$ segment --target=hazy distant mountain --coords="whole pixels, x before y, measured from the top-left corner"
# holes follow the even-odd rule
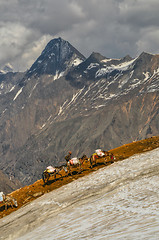
[[[108,150],[126,143],[145,138],[150,137],[159,133],[159,97],[158,93],[159,87],[159,55],[154,55],[146,53],[142,53],[139,57],[133,59],[129,56],[119,59],[111,59],[103,56],[99,53],[92,53],[87,59],[80,53],[69,43],[61,38],[57,38],[50,41],[39,57],[26,73],[16,73],[11,75],[3,74],[3,80],[0,75],[0,89],[1,93],[0,98],[0,148],[1,152],[0,163],[0,167],[5,173],[13,175],[25,184],[31,183],[41,177],[41,174],[47,165],[58,165],[65,162],[64,157],[68,150],[72,150],[74,156],[80,157],[84,153],[88,155],[92,154],[96,148],[102,148]]]
[[[0,69],[0,74],[5,74],[9,72],[13,72],[14,70],[13,71],[13,66],[9,63],[8,63],[1,68],[3,69]]]

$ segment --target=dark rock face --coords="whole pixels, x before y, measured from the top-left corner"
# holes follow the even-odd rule
[[[137,58],[133,59],[129,56],[119,59],[110,59],[103,56],[98,53],[92,53],[89,58],[85,59],[72,45],[60,38],[50,41],[40,56],[31,67],[27,73],[9,73],[0,77],[1,91],[0,100],[0,169],[4,171],[7,175],[11,174],[25,185],[31,183],[40,178],[43,171],[49,165],[55,166],[65,163],[64,157],[70,149],[74,156],[80,157],[84,154],[91,155],[95,149],[100,148],[108,150],[133,141],[150,137],[159,133],[159,55],[154,55],[143,53]]]
[[[19,181],[18,182],[15,178],[14,180],[14,177],[10,175],[9,179],[1,170],[0,172],[0,188],[1,192],[4,192],[2,193],[7,194],[17,189],[18,188],[20,188],[22,186]]]
[[[60,38],[56,39],[54,39],[49,42],[39,57],[35,62],[30,69],[27,74],[29,77],[33,75],[50,74],[56,76],[56,75],[60,76],[61,73],[65,74],[64,73],[67,68],[76,65],[77,58],[79,61],[83,61],[85,58],[82,54],[77,51],[70,43]]]
[[[95,74],[102,66],[101,60],[105,59],[103,56],[98,53],[92,53],[88,58],[76,67],[72,69],[71,68],[66,76],[66,80],[67,80],[75,87],[81,88],[86,85],[88,86],[90,83],[91,82],[95,80]]]

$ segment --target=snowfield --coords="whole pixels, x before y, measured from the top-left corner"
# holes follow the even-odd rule
[[[58,189],[46,194],[27,205],[0,220],[0,239],[21,240],[28,240],[32,239],[37,240],[62,240],[94,239],[119,240],[135,240],[139,239],[150,240],[155,240],[159,239],[159,149],[142,154],[135,155],[125,160],[110,165],[70,183]]]

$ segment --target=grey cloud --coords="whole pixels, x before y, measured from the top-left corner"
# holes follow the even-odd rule
[[[120,16],[119,20],[121,23],[130,24],[130,26],[133,26],[138,28],[143,27],[154,26],[158,26],[159,18],[158,11],[159,7],[159,3],[158,0],[150,0],[152,1],[144,0],[131,0],[125,1],[127,0],[123,1],[119,4]]]
[[[26,70],[34,62],[50,39],[56,37],[60,36],[67,40],[86,56],[90,55],[94,50],[108,57],[122,57],[128,54],[134,57],[142,51],[146,51],[154,53],[158,53],[159,49],[158,45],[159,33],[158,29],[159,17],[158,13],[159,5],[158,0],[99,0],[14,0],[0,0],[0,67],[7,62],[11,62],[17,69]]]

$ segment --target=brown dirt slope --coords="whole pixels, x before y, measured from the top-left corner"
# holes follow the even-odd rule
[[[75,171],[72,176],[66,176],[65,171],[61,172],[63,177],[63,178],[57,176],[57,178],[55,182],[54,177],[50,178],[47,184],[44,185],[43,181],[41,179],[37,181],[33,184],[19,189],[11,193],[10,195],[16,198],[18,202],[18,208],[13,208],[13,210],[10,206],[6,212],[3,204],[0,204],[0,218],[1,218],[7,215],[21,207],[27,204],[31,201],[46,193],[58,188],[68,183],[69,183],[78,178],[84,176],[105,166],[103,163],[102,159],[101,159],[97,161],[97,165],[95,166],[91,169],[90,167],[90,163],[86,161],[83,165],[83,172],[79,174]],[[110,152],[111,152],[115,155],[116,159],[115,161],[120,161],[133,155],[139,153],[141,153],[152,150],[159,147],[159,136],[155,137],[152,137],[148,139],[143,140],[124,145],[120,147],[110,150]],[[108,158],[108,165],[111,164]]]

